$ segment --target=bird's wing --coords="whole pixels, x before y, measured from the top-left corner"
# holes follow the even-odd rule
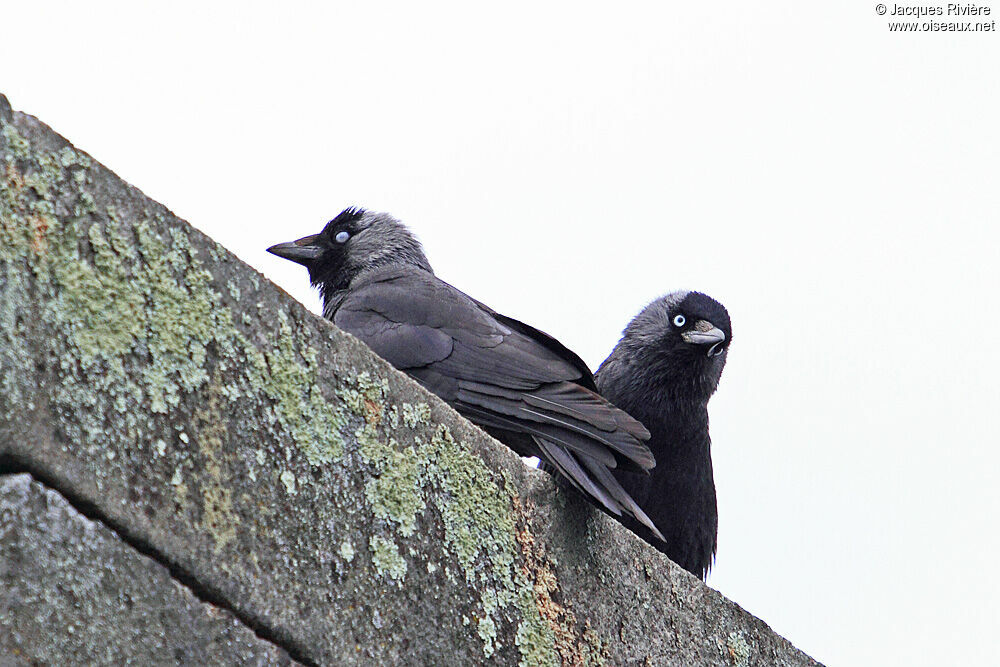
[[[650,437],[644,427],[597,394],[575,382],[583,376],[576,357],[565,359],[553,345],[546,345],[498,320],[492,311],[428,272],[405,268],[387,270],[354,284],[332,318],[339,327],[356,335],[390,363],[413,376],[462,412],[503,416],[518,428],[512,430],[546,439],[614,468],[648,470],[656,463],[642,441]]]
[[[546,333],[520,321],[492,310],[487,306],[477,301],[480,308],[490,313],[493,317],[504,325],[531,339],[553,352],[563,360],[572,365],[580,372],[580,377],[575,380],[576,383],[596,392],[597,388],[595,379],[588,365],[574,352],[566,347],[555,338]]]
[[[451,377],[490,382],[513,389],[530,390],[546,382],[577,379],[581,374],[578,369],[555,353],[502,324],[467,295],[424,271],[398,269],[383,272],[353,287],[331,318],[338,326],[361,337],[372,348],[396,367],[405,370],[446,362],[440,369]]]

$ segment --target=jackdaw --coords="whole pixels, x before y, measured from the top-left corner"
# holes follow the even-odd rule
[[[324,316],[369,345],[378,354],[453,406],[456,410],[523,456],[536,456],[547,462],[594,502],[616,516],[629,515],[651,535],[659,535],[658,530],[612,475],[612,468],[644,473],[656,464],[645,443],[650,434],[644,426],[599,395],[589,368],[579,357],[549,335],[491,309],[435,276],[418,240],[401,223],[389,215],[350,207],[328,223],[321,233],[267,248],[271,253],[306,266],[312,284],[320,290]]]
[[[705,579],[715,556],[718,524],[716,497],[711,458],[707,403],[719,384],[732,338],[731,323],[727,310],[717,301],[699,292],[676,292],[653,301],[631,320],[613,351],[597,370],[596,383],[602,395],[640,421],[651,431],[649,445],[658,464],[650,475],[636,475],[617,470],[612,472],[660,531],[665,540],[626,516],[622,522],[690,573]]]

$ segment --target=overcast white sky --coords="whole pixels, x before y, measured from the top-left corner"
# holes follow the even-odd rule
[[[999,34],[891,33],[873,2],[545,3],[294,3],[218,2],[3,2],[0,87],[15,108],[35,115],[138,187],[208,233],[311,307],[318,305],[301,268],[264,253],[266,246],[313,232],[350,203],[390,211],[417,231],[439,276],[488,304],[553,334],[596,367],[613,346],[623,326],[648,300],[676,288],[699,288],[724,302],[733,318],[734,342],[719,393],[710,406],[720,513],[719,557],[709,583],[818,659],[836,665],[988,664],[995,660],[1000,590],[998,374],[1000,155]]]

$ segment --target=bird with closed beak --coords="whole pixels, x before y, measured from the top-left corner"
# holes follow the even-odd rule
[[[650,434],[643,425],[599,395],[589,368],[579,357],[550,336],[519,321],[496,312],[436,277],[417,239],[391,215],[350,207],[328,223],[320,233],[267,248],[271,253],[306,266],[312,284],[320,290],[324,317],[368,344],[375,352],[453,406],[457,411],[523,456],[536,456],[547,463],[598,506],[615,515],[628,517],[658,540],[659,531],[612,474],[612,470],[628,470],[642,475],[656,464],[645,442]]]
[[[718,520],[709,431],[708,402],[718,386],[732,339],[730,316],[722,304],[703,293],[686,291],[669,294],[650,303],[628,323],[618,344],[596,372],[596,385],[603,396],[642,422],[652,434],[648,444],[658,464],[650,475],[635,475],[618,469],[611,472],[659,530],[658,534],[624,516],[622,522],[690,573],[705,579],[716,554]]]

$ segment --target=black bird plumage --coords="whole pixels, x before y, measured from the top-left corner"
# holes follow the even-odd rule
[[[496,312],[435,277],[418,241],[403,225],[389,215],[351,208],[338,215],[318,234],[268,248],[271,253],[306,266],[312,284],[320,289],[326,319],[363,340],[378,354],[455,407],[462,414],[523,456],[537,456],[548,463],[601,507],[614,514],[631,516],[653,536],[657,530],[612,474],[612,468],[642,473],[656,464],[644,442],[650,436],[644,426],[599,395],[590,370],[579,357],[547,334]]]
[[[699,292],[678,292],[659,298],[647,306],[628,324],[619,343],[597,371],[596,382],[601,394],[644,424],[652,434],[648,444],[658,464],[648,477],[617,470],[612,472],[666,538],[662,542],[645,527],[624,516],[622,522],[690,573],[705,579],[716,553],[718,518],[712,464],[707,405],[719,383],[732,338],[731,323],[727,310],[715,300]]]

